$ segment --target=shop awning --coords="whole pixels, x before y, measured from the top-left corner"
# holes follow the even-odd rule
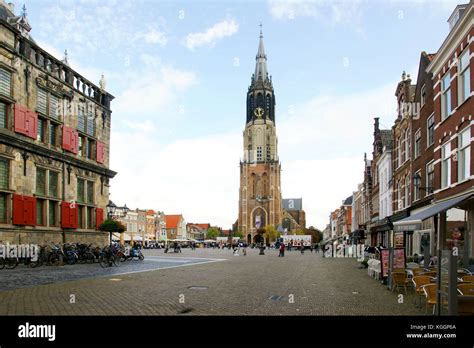
[[[394,231],[411,231],[420,230],[422,221],[449,209],[457,206],[465,201],[469,199],[474,195],[473,193],[470,193],[457,197],[438,203],[433,204],[424,210],[417,213],[413,215],[393,223],[394,227]]]

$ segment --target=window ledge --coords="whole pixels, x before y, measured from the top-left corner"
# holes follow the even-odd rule
[[[453,110],[453,112],[456,111],[467,102],[469,101],[472,95],[472,92],[466,99]]]

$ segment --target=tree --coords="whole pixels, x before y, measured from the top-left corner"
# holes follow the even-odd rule
[[[110,235],[110,243],[112,243],[112,235],[114,232],[123,233],[126,229],[124,225],[119,221],[115,220],[107,219],[99,226],[99,230],[104,232],[108,232]]]
[[[119,221],[115,220],[107,219],[99,226],[99,230],[102,231],[111,233],[116,232],[121,233],[125,231],[126,229],[124,225]]]
[[[267,225],[265,228],[265,238],[270,242],[276,241],[276,240],[280,235],[280,234],[275,228],[273,225]]]
[[[309,228],[305,230],[305,234],[313,236],[312,237],[313,244],[314,243],[318,243],[322,240],[323,236],[323,233],[319,230],[312,226],[309,227]]]
[[[216,237],[220,235],[220,230],[214,227],[210,227],[207,232],[207,239],[216,239]]]
[[[237,238],[243,239],[243,235],[241,231],[236,231],[233,233],[233,237],[239,237]]]

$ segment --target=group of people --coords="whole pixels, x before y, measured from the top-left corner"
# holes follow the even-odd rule
[[[172,246],[173,246],[173,252],[177,253],[181,253],[182,252],[181,247],[181,246],[178,242],[174,242]],[[165,248],[164,253],[168,253],[169,249],[169,244],[167,244]]]
[[[284,257],[286,246],[284,243],[279,243],[279,253],[278,257]],[[309,248],[312,254],[313,250],[317,253],[319,253],[319,244],[315,244],[317,245],[311,245]],[[301,245],[300,250],[301,254],[304,254],[305,247]],[[290,251],[292,247],[292,245],[290,244],[288,244],[288,250]]]

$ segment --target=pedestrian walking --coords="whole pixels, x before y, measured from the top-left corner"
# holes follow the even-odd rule
[[[304,246],[305,245],[301,244],[301,254],[304,254]]]
[[[283,243],[282,243],[281,242],[279,250],[279,255],[277,256],[281,257],[284,257],[285,248],[285,244]]]
[[[313,251],[313,246],[311,243],[310,250],[312,254]]]

